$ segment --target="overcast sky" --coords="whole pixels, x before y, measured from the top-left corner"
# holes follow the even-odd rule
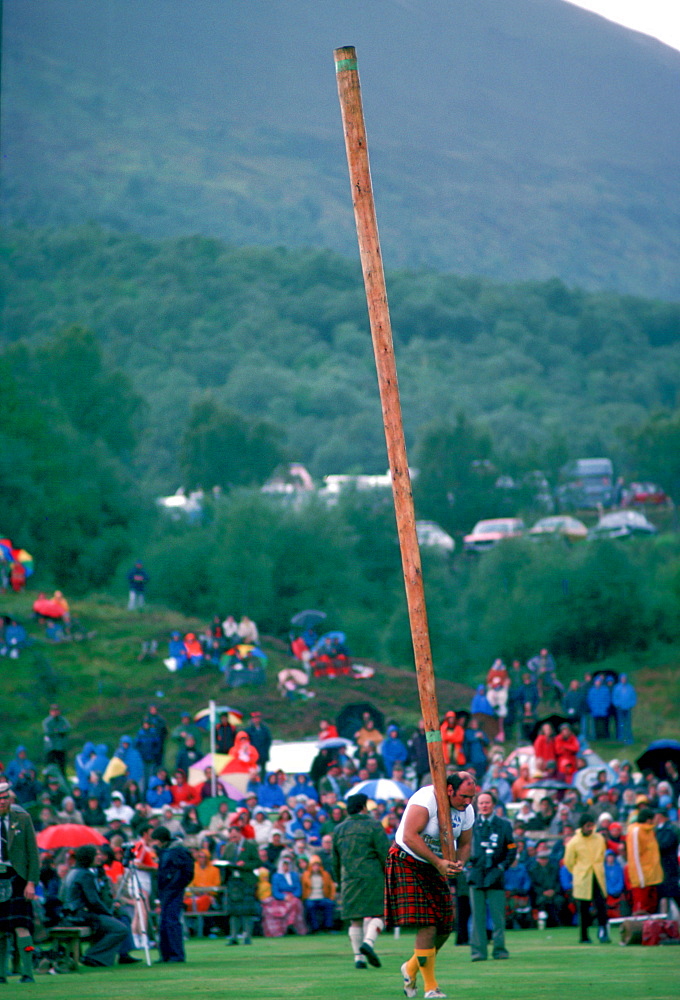
[[[666,44],[680,50],[680,0],[565,0],[581,7],[587,9],[625,26],[660,39]]]

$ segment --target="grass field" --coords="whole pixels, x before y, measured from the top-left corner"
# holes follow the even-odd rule
[[[21,986],[22,996],[39,992],[59,1000],[116,1000],[190,997],[194,1000],[219,997],[294,998],[298,1000],[335,1000],[403,997],[399,967],[412,952],[414,936],[405,932],[398,940],[388,933],[377,942],[383,965],[382,969],[355,970],[346,934],[302,938],[254,939],[252,947],[227,948],[223,939],[187,942],[187,965],[126,966],[101,971],[84,967],[80,974],[37,976],[35,986]],[[555,930],[507,932],[510,961],[471,964],[469,949],[449,942],[440,955],[437,968],[439,984],[450,998],[464,996],[466,1000],[656,1000],[676,1000],[680,993],[680,947],[620,947],[616,930],[612,945],[579,945],[577,928],[560,928]],[[10,991],[17,980],[9,979]],[[419,992],[422,999],[422,982],[419,978]]]

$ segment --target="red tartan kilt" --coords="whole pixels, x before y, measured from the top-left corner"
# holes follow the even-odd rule
[[[432,865],[399,855],[399,848],[392,847],[388,855],[385,872],[385,921],[387,927],[401,927],[414,926],[419,927],[436,926],[438,934],[451,934],[455,924],[454,909],[451,892],[448,883]]]

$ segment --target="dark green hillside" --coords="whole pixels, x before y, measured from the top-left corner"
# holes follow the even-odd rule
[[[200,233],[236,244],[328,248],[357,257],[332,58],[334,47],[353,43],[358,51],[384,254],[390,267],[423,267],[512,281],[558,277],[569,284],[673,299],[680,297],[677,262],[680,245],[677,101],[680,54],[558,0],[388,0],[325,2],[317,0],[165,0],[148,3],[85,4],[80,0],[23,0],[4,4],[2,107],[4,220],[29,225],[77,225],[92,220],[117,230],[158,237]]]
[[[39,351],[35,364],[50,360],[41,353],[50,337],[74,324],[93,331],[108,364],[125,372],[145,406],[132,422],[141,439],[135,462],[141,480],[157,492],[172,492],[183,480],[179,462],[183,435],[192,407],[209,393],[219,406],[278,428],[291,459],[304,462],[315,476],[349,471],[382,472],[387,466],[366,308],[358,266],[326,251],[239,249],[203,238],[153,241],[86,228],[35,233],[18,229],[6,233],[0,248],[0,278],[5,289],[0,345],[19,343]],[[489,428],[497,455],[550,471],[570,456],[610,453],[626,475],[643,475],[628,453],[629,434],[658,409],[675,410],[680,382],[680,306],[569,288],[557,280],[508,285],[427,272],[389,272],[387,277],[407,438],[411,448],[433,420],[454,424],[460,411]]]

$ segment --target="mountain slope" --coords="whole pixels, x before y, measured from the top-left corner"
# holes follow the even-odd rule
[[[678,103],[671,99],[680,82],[680,53],[557,0],[459,0],[454,4],[433,0],[344,0],[343,5],[317,0],[204,0],[147,4],[84,5],[74,0],[47,5],[29,0],[5,6],[3,97],[3,208],[6,221],[66,224],[92,219],[112,227],[157,236],[199,232],[239,243],[326,247],[357,255],[331,51],[343,43],[357,46],[384,254],[388,265],[430,267],[509,280],[558,276],[570,284],[679,299],[678,253],[680,248]]]

